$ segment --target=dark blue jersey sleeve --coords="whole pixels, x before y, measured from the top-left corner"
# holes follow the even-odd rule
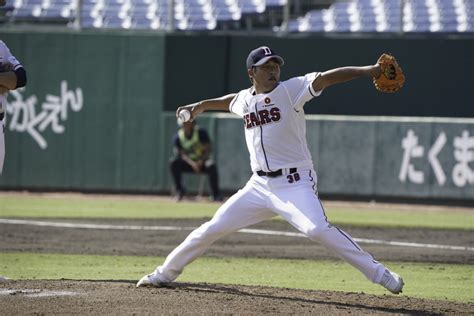
[[[199,134],[199,139],[202,144],[206,144],[210,143],[210,139],[208,134],[206,130],[201,128],[200,128],[198,132]]]
[[[173,141],[172,142],[174,147],[179,148],[177,149],[182,149],[181,142],[180,144],[178,133],[176,133],[173,138]]]

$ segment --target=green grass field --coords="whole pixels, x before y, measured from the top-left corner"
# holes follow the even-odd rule
[[[294,288],[358,292],[377,294],[388,294],[381,287],[370,283],[360,274],[347,264],[340,262],[305,260],[218,258],[208,258],[204,257],[191,264],[177,281],[186,282],[201,282],[231,284],[259,285]],[[61,217],[66,218],[193,218],[210,217],[220,205],[213,203],[175,203],[171,201],[155,199],[123,198],[88,196],[20,196],[0,195],[0,218],[26,217],[45,218]],[[44,254],[9,252],[0,254],[0,275],[16,279],[57,279],[136,280],[162,262],[164,258],[154,257]],[[474,302],[474,269],[471,265],[405,263],[389,262],[388,266],[401,273],[405,277],[406,285],[403,295],[425,298],[467,302]],[[466,230],[466,233],[472,233],[473,225],[473,212],[469,210],[452,212],[448,209],[434,211],[373,209],[352,209],[348,207],[326,208],[326,212],[333,223],[369,226],[447,228]]]
[[[183,274],[178,278],[177,282],[199,282],[229,284],[255,285],[291,288],[369,293],[379,295],[388,293],[379,286],[369,282],[351,266],[343,262],[304,260],[272,259],[213,258],[203,257],[188,266]],[[77,255],[21,253],[1,253],[0,270],[2,274],[14,279],[70,279],[93,280],[126,280],[135,282],[145,274],[150,273],[158,263],[163,262],[164,258],[160,257]],[[387,266],[403,274],[406,285],[402,295],[424,298],[465,302],[474,302],[474,278],[472,266],[466,265],[430,264],[385,262]]]
[[[52,218],[58,217],[63,218],[134,218],[138,219],[153,218],[198,218],[211,217],[220,205],[215,203],[189,202],[176,203],[170,200],[158,199],[125,198],[115,199],[111,197],[100,198],[83,196],[79,197],[75,196],[66,197],[28,196],[23,195],[13,196],[8,195],[0,197],[0,218],[19,217]],[[363,226],[396,227],[448,228],[470,230],[474,230],[474,211],[469,209],[454,212],[448,208],[434,211],[430,210],[411,209],[390,209],[373,207],[365,209],[337,206],[339,207],[326,207],[326,212],[331,222],[335,224],[343,224]]]

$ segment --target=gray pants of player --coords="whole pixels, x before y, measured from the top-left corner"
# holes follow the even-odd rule
[[[355,241],[346,233],[328,223],[323,207],[317,195],[316,188],[316,173],[312,170],[298,170],[299,180],[290,183],[286,175],[274,178],[262,177],[254,174],[244,188],[240,190],[224,203],[218,210],[212,219],[195,230],[176,248],[170,253],[163,264],[156,269],[155,275],[161,282],[166,283],[173,281],[181,274],[186,265],[190,263],[205,252],[212,244],[220,238],[248,226],[252,225],[279,215],[310,239],[318,242],[358,269],[370,280],[375,283],[379,283],[385,270],[382,264],[374,260],[372,256],[361,249]]]

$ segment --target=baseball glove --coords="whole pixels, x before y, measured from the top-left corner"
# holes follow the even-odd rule
[[[381,74],[378,78],[374,78],[373,82],[377,90],[381,92],[389,93],[393,93],[397,91],[403,87],[405,81],[405,77],[401,68],[396,60],[394,56],[387,54],[382,54],[376,63],[380,65]]]

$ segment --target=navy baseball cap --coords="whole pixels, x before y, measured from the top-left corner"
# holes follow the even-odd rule
[[[255,49],[250,52],[247,58],[246,65],[247,65],[247,69],[249,69],[255,66],[260,66],[264,64],[271,59],[275,59],[279,64],[281,67],[284,63],[284,62],[283,58],[278,55],[270,48],[266,46],[262,46],[260,47]]]

